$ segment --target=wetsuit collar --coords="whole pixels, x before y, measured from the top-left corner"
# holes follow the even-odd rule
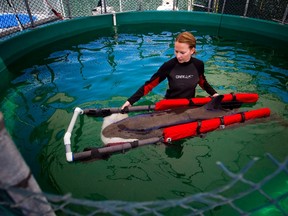
[[[177,59],[176,57],[175,57],[179,64],[182,65],[187,65],[192,63],[192,61],[193,57],[191,56],[190,60],[187,62],[180,63]]]

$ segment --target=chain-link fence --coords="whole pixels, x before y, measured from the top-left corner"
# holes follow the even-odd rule
[[[2,0],[0,7],[0,37],[6,36],[16,32],[29,28],[33,28],[38,25],[52,21],[77,17],[97,15],[114,12],[157,10],[171,10],[194,11],[199,11],[213,13],[219,13],[236,15],[274,21],[287,24],[288,0],[239,0],[235,1],[227,0],[23,0],[19,1],[13,0]]]
[[[62,1],[56,0],[40,0],[42,1],[36,0],[24,0],[20,1],[10,0],[2,0],[0,7],[0,36],[5,36],[29,28],[33,28],[44,23],[50,22],[54,21],[58,19],[63,19],[62,15],[57,11],[64,11],[64,7]]]
[[[175,200],[139,202],[115,201],[96,201],[75,199],[69,193],[63,196],[39,193],[29,191],[22,188],[10,187],[2,187],[0,190],[16,194],[23,197],[21,203],[15,203],[9,200],[0,200],[0,204],[8,210],[12,212],[23,211],[20,204],[35,199],[38,203],[39,197],[45,196],[52,208],[51,209],[58,215],[121,215],[208,215],[239,215],[288,215],[288,208],[287,204],[288,192],[285,183],[285,178],[287,181],[288,171],[287,167],[288,163],[288,158],[283,162],[276,160],[271,154],[266,155],[275,166],[274,172],[257,182],[253,182],[246,177],[246,173],[258,162],[258,157],[252,160],[238,173],[233,173],[219,161],[218,165],[222,171],[232,180],[225,186],[209,192],[195,194],[181,199]],[[274,183],[275,178],[282,178],[283,182],[278,182],[278,185],[284,188],[275,195],[269,194],[264,188]],[[257,200],[254,205],[245,208],[240,204],[241,200],[252,202],[253,198],[257,194]],[[247,188],[239,193],[231,194],[237,184],[242,184]],[[24,209],[30,215],[41,215],[35,209]],[[51,211],[45,212],[42,209],[41,214],[51,214]],[[227,210],[230,214],[224,214]]]

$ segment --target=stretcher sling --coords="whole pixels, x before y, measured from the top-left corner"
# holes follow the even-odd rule
[[[155,110],[164,110],[173,108],[194,106],[198,107],[208,103],[212,100],[212,97],[204,97],[202,98],[182,99],[164,99],[160,101],[155,104]],[[224,94],[223,96],[222,102],[221,104],[223,108],[233,108],[233,104],[237,106],[242,104],[243,103],[256,103],[258,100],[258,94],[254,93],[231,93],[229,94]]]
[[[260,108],[262,109],[253,110],[239,113],[227,116],[220,117],[212,119],[188,123],[180,125],[178,125],[170,127],[164,129],[163,134],[164,142],[170,142],[190,137],[192,137],[218,129],[232,124],[239,123],[254,119],[266,117],[270,116],[270,109],[268,108]]]
[[[222,126],[228,126],[236,123],[240,123],[251,120],[270,116],[270,108],[259,108],[261,109],[252,110],[244,112],[234,114],[227,116],[219,117],[212,119],[189,123],[181,125],[174,126],[166,128],[163,132],[163,136],[143,140],[139,140],[131,142],[127,142],[117,143],[110,144],[103,147],[92,148],[78,153],[72,153],[70,148],[71,143],[66,141],[65,143],[66,147],[66,158],[68,162],[75,161],[81,161],[95,159],[102,159],[107,157],[114,153],[123,153],[131,149],[142,146],[151,144],[155,144],[160,142],[165,143],[170,143],[174,141],[186,138],[194,137],[204,133],[210,132],[214,130],[226,128]],[[79,107],[75,113],[77,117],[77,113],[81,113],[81,109]],[[69,134],[66,136],[71,136],[71,133],[66,132]],[[76,118],[72,118],[73,121]],[[72,128],[69,127],[68,130]]]
[[[150,111],[160,111],[164,110],[177,108],[182,107],[199,107],[210,102],[212,99],[212,97],[200,97],[202,98],[180,99],[164,99],[157,102],[153,105],[136,106],[128,107],[124,108],[126,109],[121,110],[121,108],[107,108],[89,109],[85,109],[83,114],[90,116],[97,117],[103,117],[108,116],[114,113],[122,113],[122,114],[131,112]],[[256,103],[259,97],[257,93],[230,93],[228,94],[223,94],[224,98],[222,100],[221,106],[224,108],[231,108],[231,109],[239,107],[244,103]]]
[[[173,126],[164,128],[163,132],[163,136],[129,142],[110,144],[102,147],[87,149],[82,152],[73,153],[71,146],[71,137],[73,129],[79,115],[83,115],[84,114],[88,116],[100,117],[109,115],[113,113],[118,113],[138,111],[166,110],[186,106],[200,106],[210,102],[211,98],[207,96],[206,98],[180,99],[165,99],[158,102],[154,105],[146,106],[135,106],[123,111],[118,108],[90,109],[83,110],[79,107],[75,108],[74,113],[64,137],[64,141],[66,152],[66,160],[69,162],[87,160],[95,158],[103,158],[117,152],[124,152],[130,149],[146,145],[158,143],[158,142],[167,143],[181,139],[197,136],[202,133],[206,133],[233,124],[258,118],[267,117],[270,115],[270,109],[266,108],[258,109],[221,117]],[[221,104],[228,104],[255,103],[258,99],[258,94],[254,93],[233,93],[229,94],[225,94]]]

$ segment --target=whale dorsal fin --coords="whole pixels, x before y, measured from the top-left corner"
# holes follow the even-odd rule
[[[203,109],[204,108],[207,110],[218,110],[222,108],[221,106],[221,102],[224,96],[222,95],[218,95],[220,96],[213,97],[211,101],[205,105],[204,105]]]

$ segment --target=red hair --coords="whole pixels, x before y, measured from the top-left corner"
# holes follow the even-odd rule
[[[183,32],[179,34],[176,38],[175,42],[184,43],[188,44],[191,49],[194,48],[196,48],[196,40],[194,36],[189,32]]]

